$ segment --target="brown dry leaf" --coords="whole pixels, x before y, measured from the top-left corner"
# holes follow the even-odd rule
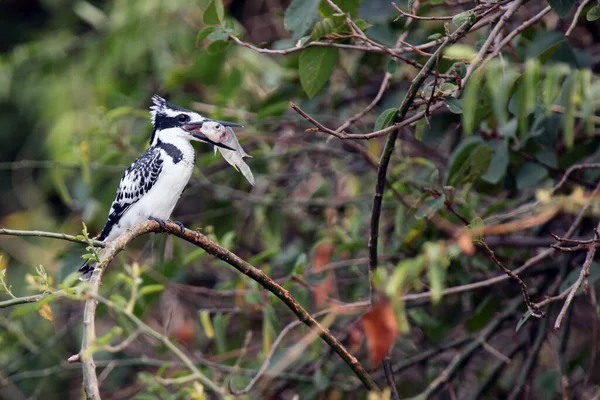
[[[39,312],[40,316],[47,320],[48,322],[52,323],[53,321],[53,314],[51,309],[48,303],[44,303],[40,309]]]
[[[473,235],[468,229],[463,229],[457,238],[456,241],[462,252],[465,255],[472,256],[475,252],[475,247],[473,241]]]
[[[317,308],[319,308],[325,304],[327,299],[332,292],[335,291],[335,277],[334,273],[331,270],[327,272],[326,278],[311,288],[311,292],[313,296],[313,299]]]
[[[322,267],[330,263],[334,250],[334,246],[332,242],[328,241],[324,241],[316,247],[313,263],[313,269],[316,271],[321,271]]]
[[[361,317],[360,321],[366,337],[370,361],[373,367],[378,366],[395,341],[398,335],[398,323],[397,318],[390,303],[388,302],[380,302],[372,307],[372,309]]]
[[[315,304],[318,308],[324,305],[327,299],[332,292],[335,291],[335,273],[331,270],[327,272],[326,278],[318,284],[312,287],[311,290]],[[313,263],[313,270],[320,271],[325,265],[329,264],[332,258],[334,247],[333,243],[330,241],[324,241],[316,247]]]

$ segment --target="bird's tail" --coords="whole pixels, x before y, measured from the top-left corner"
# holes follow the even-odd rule
[[[86,260],[83,265],[79,268],[78,272],[81,272],[81,277],[80,275],[79,280],[84,281],[86,281],[90,279],[96,267],[97,263],[95,262],[91,262],[88,260]]]

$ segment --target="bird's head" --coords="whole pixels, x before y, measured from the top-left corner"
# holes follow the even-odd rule
[[[211,123],[220,124],[226,127],[240,127],[243,125],[225,121],[218,121],[203,117],[199,114],[193,111],[182,108],[169,103],[165,99],[155,94],[152,98],[153,104],[150,108],[152,122],[154,127],[151,140],[151,146],[156,145],[159,140],[163,142],[171,142],[176,138],[182,138],[189,141],[198,141],[207,143],[230,150],[235,150],[224,144],[213,141],[200,131],[205,123]]]

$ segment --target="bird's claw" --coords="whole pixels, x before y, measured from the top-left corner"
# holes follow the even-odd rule
[[[148,220],[154,221],[158,223],[160,227],[161,232],[165,232],[166,230],[165,221],[161,219],[154,217],[150,216],[149,218],[148,216]]]
[[[182,234],[185,232],[185,228],[184,224],[179,221],[171,221],[173,220],[169,221],[172,222],[178,226],[179,227]]]

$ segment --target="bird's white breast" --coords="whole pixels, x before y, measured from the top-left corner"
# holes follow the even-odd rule
[[[181,151],[183,156],[177,163],[163,150],[161,150],[161,156],[164,161],[161,172],[158,177],[156,182],[148,192],[128,210],[124,214],[112,230],[106,239],[106,242],[112,240],[118,236],[125,230],[140,222],[144,221],[151,217],[164,220],[169,219],[175,206],[187,184],[193,171],[195,156],[193,147],[187,140],[180,140],[173,143]]]

